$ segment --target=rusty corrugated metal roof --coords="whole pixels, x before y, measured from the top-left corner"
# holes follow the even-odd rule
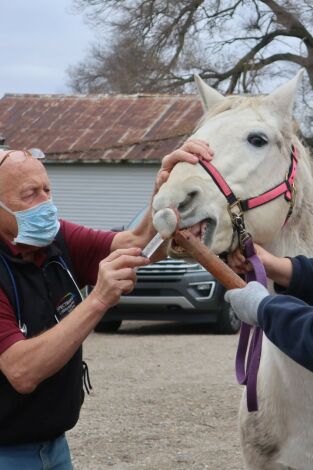
[[[192,131],[202,114],[202,107],[196,95],[173,95],[151,94],[125,95],[64,95],[6,94],[0,100],[0,133],[5,136],[7,144],[12,148],[21,148],[40,147],[46,154],[48,161],[80,162],[135,161],[153,161],[158,160],[181,144]]]

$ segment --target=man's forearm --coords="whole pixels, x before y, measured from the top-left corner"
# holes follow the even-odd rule
[[[48,330],[36,337],[20,341],[14,344],[3,353],[0,358],[0,366],[1,370],[6,376],[14,388],[21,393],[31,393],[41,382],[54,374],[59,370],[71,359],[84,340],[97,324],[106,310],[104,304],[101,309],[101,304],[90,295],[56,326]]]

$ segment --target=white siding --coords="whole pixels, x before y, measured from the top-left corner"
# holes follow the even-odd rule
[[[127,224],[136,214],[139,210],[149,202],[158,166],[154,165],[119,164],[114,165],[106,164],[101,165],[93,164],[72,165],[68,164],[46,165],[52,186],[53,198],[59,210],[59,217],[93,228],[108,229]]]

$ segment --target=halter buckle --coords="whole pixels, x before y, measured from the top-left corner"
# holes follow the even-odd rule
[[[246,230],[245,225],[244,218],[244,214],[239,197],[235,202],[231,204],[229,203],[227,207],[228,212],[230,216],[233,228],[233,234],[237,233],[240,250],[243,254],[245,249],[245,245],[247,241],[251,236]]]
[[[227,209],[233,223],[236,218],[241,217],[242,219],[243,215],[243,210],[241,204],[240,199],[239,197],[236,201],[231,204],[230,203],[227,205]],[[233,209],[237,209],[237,211],[233,211]]]
[[[238,238],[239,242],[239,246],[241,253],[245,254],[245,249],[247,241],[251,238],[251,234],[248,232],[244,230],[245,231],[241,233]]]

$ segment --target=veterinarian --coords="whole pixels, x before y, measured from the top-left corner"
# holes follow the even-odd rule
[[[229,302],[239,318],[250,325],[259,325],[271,342],[287,355],[299,364],[313,372],[313,259],[309,259],[303,256],[299,256],[289,259],[274,256],[261,247],[256,245],[257,252],[265,268],[268,277],[274,281],[274,287],[278,295],[271,295],[265,287],[257,282],[251,282],[245,287],[241,289],[233,289],[226,292],[225,300]],[[228,263],[239,275],[251,270],[251,266],[247,265],[243,256],[237,251],[228,257]]]
[[[117,303],[121,295],[132,290],[136,281],[135,268],[146,264],[150,261],[141,256],[141,250],[155,234],[149,211],[135,230],[117,233],[93,230],[58,218],[57,209],[53,203],[48,175],[43,165],[31,152],[13,150],[0,152],[0,402],[0,469],[11,470],[67,470],[72,469],[70,453],[64,433],[76,425],[83,400],[83,380],[82,343],[108,309]],[[210,160],[212,151],[201,141],[193,140],[185,143],[182,147],[163,158],[161,167],[156,180],[156,190],[167,179],[172,168],[179,161],[195,163],[199,160],[194,154]],[[80,294],[80,289],[88,283],[96,286],[84,300]]]

